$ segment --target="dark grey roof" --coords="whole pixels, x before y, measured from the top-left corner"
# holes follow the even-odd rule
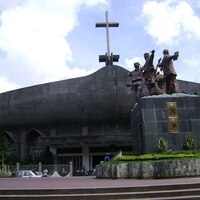
[[[129,113],[136,101],[132,93],[130,93],[130,89],[124,85],[128,82],[127,70],[117,65],[105,67],[88,76],[49,83],[34,86],[20,89],[0,94],[0,127],[16,125],[54,123],[64,122],[69,123],[71,122],[84,123],[92,121],[116,120],[120,121],[129,120]],[[180,81],[181,90],[191,94],[197,93],[200,94],[200,84],[184,81]]]

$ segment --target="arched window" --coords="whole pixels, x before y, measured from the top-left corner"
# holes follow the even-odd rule
[[[26,140],[27,138],[28,151],[29,155],[30,155],[34,158],[35,156],[39,156],[42,155],[45,150],[45,147],[39,145],[38,142],[39,137],[41,137],[41,134],[39,133],[40,132],[34,129],[32,129],[27,135]]]

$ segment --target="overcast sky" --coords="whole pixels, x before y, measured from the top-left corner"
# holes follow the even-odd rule
[[[180,55],[178,60],[174,62],[175,68],[178,75],[178,79],[200,83],[200,0],[0,0],[0,92],[2,92],[33,85],[87,75],[92,73],[103,67],[105,63],[99,63],[98,58],[100,54],[105,54],[107,50],[106,43],[106,33],[105,28],[95,28],[95,22],[105,22],[105,11],[108,10],[109,22],[119,22],[119,28],[109,28],[110,38],[110,51],[120,55],[119,63],[114,63],[128,70],[133,70],[133,62],[138,61],[143,65],[144,63],[143,54],[154,49],[155,53],[154,65],[162,55],[163,49],[168,48],[171,54],[178,50]]]

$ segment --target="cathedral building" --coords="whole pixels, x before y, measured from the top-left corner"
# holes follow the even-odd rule
[[[114,154],[121,149],[127,152],[131,152],[131,140],[129,111],[134,103],[132,95],[125,85],[128,71],[118,66],[110,66],[103,68],[88,76],[66,80],[38,85],[20,89],[0,94],[0,131],[6,133],[18,158],[22,161],[29,157],[30,155],[34,156],[39,155],[46,151],[53,153],[55,163],[64,164],[72,161],[76,170],[80,169],[84,166],[88,169],[93,169],[103,158],[106,153]]]
[[[0,132],[5,134],[12,145],[12,150],[21,162],[31,156],[33,157],[50,151],[53,155],[54,164],[67,164],[72,161],[74,165],[74,170],[81,170],[84,165],[86,169],[91,170],[103,159],[106,153],[110,153],[111,156],[116,154],[120,149],[126,154],[132,153],[132,140],[131,133],[130,112],[136,103],[136,99],[134,95],[126,85],[128,78],[128,71],[117,65],[108,65],[88,76],[43,84],[15,90],[0,94]],[[200,94],[200,84],[179,80],[180,90],[190,94]]]
[[[105,62],[106,66],[90,75],[83,77],[42,84],[3,93],[0,94],[0,133],[5,133],[11,145],[12,143],[12,150],[20,161],[23,161],[31,156],[36,156],[41,155],[45,152],[50,152],[53,156],[53,164],[67,164],[73,161],[74,170],[80,170],[84,167],[88,170],[93,169],[103,159],[107,152],[113,157],[120,149],[126,154],[132,153],[134,148],[132,140],[132,135],[130,115],[131,111],[136,103],[136,97],[129,87],[125,86],[130,82],[127,70],[120,66],[112,64],[118,61],[119,55],[110,54],[109,39],[109,31],[108,27],[118,27],[119,23],[112,23],[108,22],[108,14],[106,11],[106,22],[100,23],[96,23],[96,27],[102,27],[106,28],[107,46],[107,54],[99,56],[99,62]],[[200,94],[200,84],[184,81],[179,81],[180,90],[190,94]]]

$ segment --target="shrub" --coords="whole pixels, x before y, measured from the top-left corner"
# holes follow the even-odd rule
[[[186,150],[196,150],[198,148],[196,140],[192,138],[192,136],[189,132],[186,136],[185,142],[183,148]]]
[[[158,139],[157,148],[157,152],[159,152],[163,153],[168,151],[168,143],[167,139],[166,139],[163,137],[159,137]]]
[[[138,156],[132,155],[124,155],[120,157],[118,157],[115,161],[109,162],[110,164],[115,163],[122,163],[142,161],[157,161],[162,160],[179,159],[197,158],[200,158],[200,152],[196,151],[175,151],[171,152],[152,154],[146,154]]]
[[[2,169],[0,169],[0,176],[11,176],[11,174],[10,169],[8,165],[4,165]]]

